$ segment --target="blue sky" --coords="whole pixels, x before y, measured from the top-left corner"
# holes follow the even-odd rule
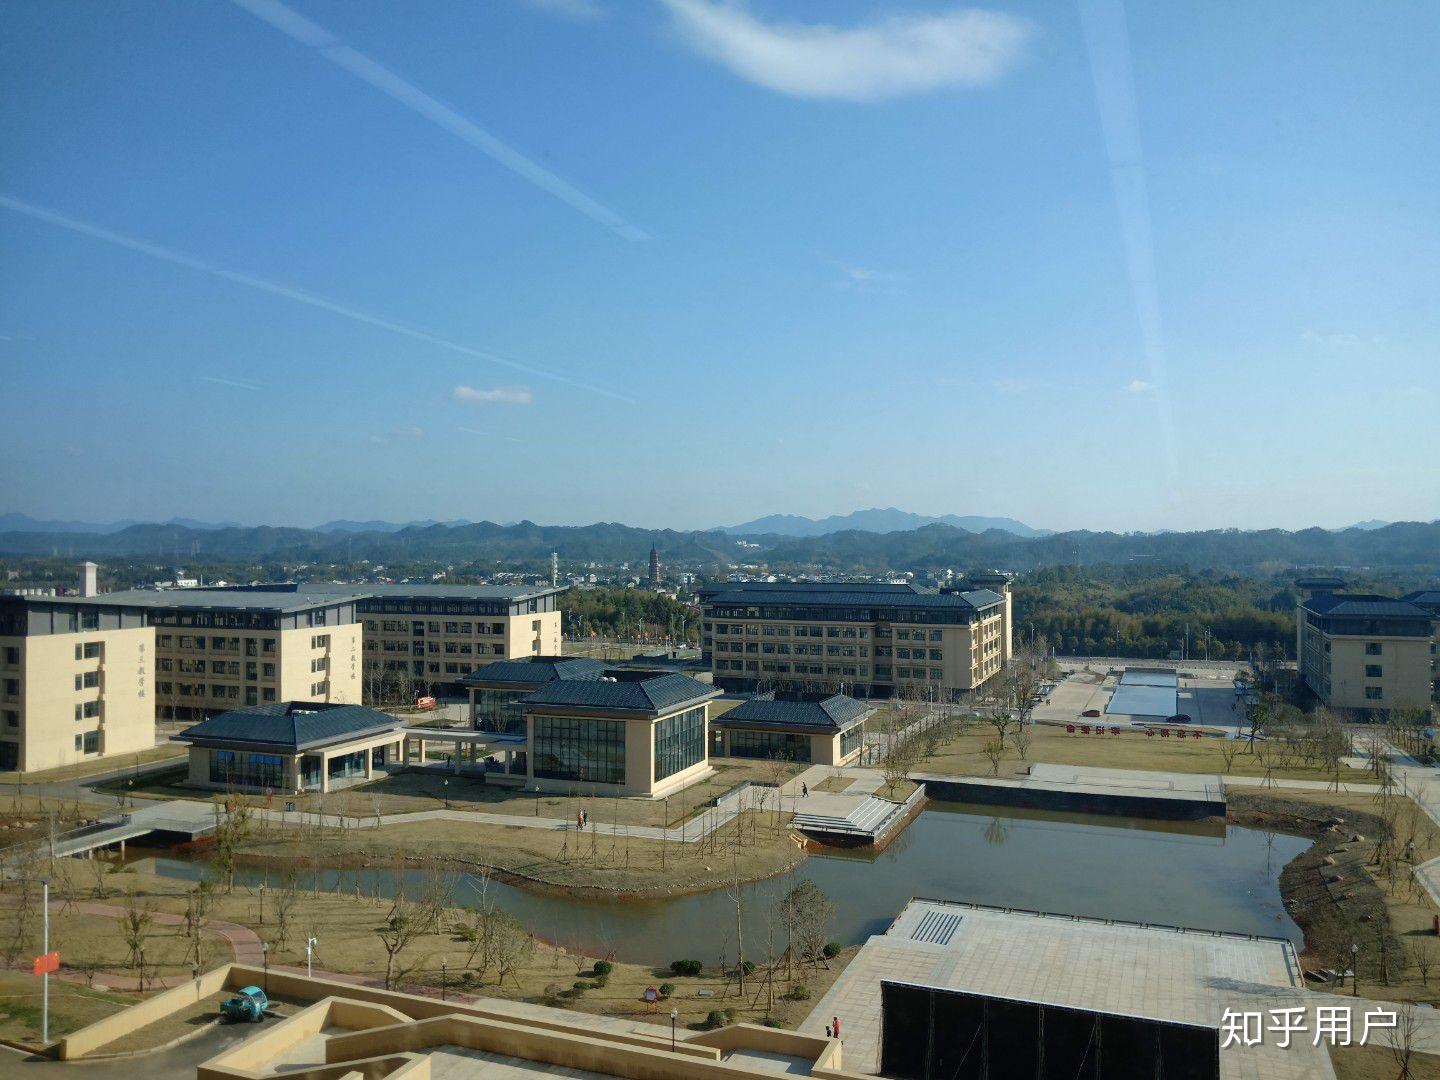
[[[0,371],[8,408],[0,509],[91,520],[183,516],[304,525],[336,517],[450,518],[705,527],[780,511],[820,516],[880,504],[927,512],[1006,514],[1049,528],[1265,527],[1440,517],[1440,64],[1440,7],[1432,3],[1014,3],[974,9],[930,0],[412,0],[214,0],[208,3],[9,1],[0,12]]]

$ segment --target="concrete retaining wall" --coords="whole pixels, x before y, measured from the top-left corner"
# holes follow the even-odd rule
[[[1173,793],[1157,790],[1105,790],[1057,785],[1025,780],[1002,781],[986,778],[944,778],[926,774],[923,779],[929,798],[979,804],[1175,820],[1191,820],[1224,815],[1227,807],[1223,796],[1189,796],[1178,799]]]

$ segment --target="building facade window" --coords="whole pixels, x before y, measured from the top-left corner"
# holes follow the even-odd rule
[[[730,754],[736,757],[785,760],[808,763],[812,760],[809,736],[791,733],[759,731],[737,729],[730,732]]]
[[[655,726],[654,780],[657,782],[697,764],[705,759],[705,708],[701,706],[661,719]]]
[[[841,734],[840,747],[840,756],[844,758],[856,750],[862,745],[865,729],[864,721],[844,730]]]
[[[537,716],[534,720],[533,751],[535,760],[534,775],[538,778],[621,784],[625,782],[625,722],[584,718]]]
[[[478,730],[506,733],[524,733],[526,729],[523,707],[518,703],[524,692],[489,689],[478,689],[476,695],[476,726]]]
[[[1382,665],[1374,664],[1367,664],[1365,667],[1365,678],[1383,678],[1383,669]]]
[[[1365,695],[1366,699],[1375,700],[1383,699],[1383,692],[1381,687],[1365,687]]]
[[[1368,642],[1365,647],[1365,652],[1367,656],[1378,656],[1382,655],[1382,643],[1376,642]]]
[[[249,753],[221,750],[211,751],[209,778],[211,782],[228,786],[258,788],[279,788],[283,783],[283,758],[279,755]]]

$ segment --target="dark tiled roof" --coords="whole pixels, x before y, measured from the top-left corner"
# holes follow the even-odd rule
[[[1319,615],[1344,617],[1427,619],[1431,617],[1431,613],[1407,600],[1391,598],[1372,594],[1336,594],[1320,594],[1304,601],[1302,605],[1305,609]]]
[[[186,729],[177,737],[183,740],[206,743],[214,742],[263,744],[267,748],[301,750],[400,727],[399,721],[389,714],[360,705],[335,705],[307,702],[286,702],[242,708],[225,712]]]
[[[757,728],[793,729],[798,728],[839,731],[870,715],[874,711],[872,707],[845,695],[836,694],[819,701],[797,701],[756,698],[747,701],[722,715],[713,722],[720,726],[739,726]]]
[[[1004,603],[1004,596],[987,589],[945,593],[926,593],[913,590],[891,593],[879,593],[864,591],[818,590],[812,591],[799,585],[787,590],[776,589],[754,590],[743,584],[732,590],[718,593],[706,601],[715,604],[747,604],[760,606],[858,607],[884,609],[933,608],[964,610],[977,610]]]
[[[293,592],[271,592],[262,590],[200,587],[159,590],[128,590],[99,594],[92,598],[70,597],[53,597],[47,599],[89,604],[104,604],[147,609],[218,609],[248,611],[285,612],[306,611],[341,602],[363,599],[363,589],[358,586],[347,586],[332,593],[299,596]]]
[[[476,669],[459,680],[461,684],[473,685],[496,683],[536,687],[558,680],[581,679],[597,680],[606,668],[600,661],[583,657],[561,657],[539,656],[498,661]]]
[[[1409,593],[1400,598],[1405,601],[1434,611],[1440,608],[1440,590],[1422,590]]]
[[[521,701],[526,705],[567,706],[589,709],[608,709],[653,714],[669,711],[682,705],[699,702],[719,696],[720,692],[712,686],[685,675],[668,673],[641,679],[634,678],[583,680],[564,679],[555,681],[526,696]]]
[[[825,581],[821,582],[751,582],[737,581],[711,584],[704,587],[702,591],[720,592],[734,590],[769,591],[787,591],[792,590],[822,592],[828,591],[854,593],[878,593],[890,595],[921,595],[924,591],[912,584],[902,583],[854,582]]]
[[[565,591],[569,586],[529,585],[455,585],[424,583],[367,583],[345,584],[307,582],[294,586],[295,591],[304,594],[328,594],[336,592],[358,593],[370,597],[384,597],[465,600],[518,600],[536,598]]]

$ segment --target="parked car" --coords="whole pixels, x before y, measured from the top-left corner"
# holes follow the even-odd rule
[[[1099,709],[1086,709],[1081,715],[1087,718],[1097,718],[1101,716],[1101,713]]]
[[[220,1009],[222,1018],[231,1022],[261,1022],[264,1018],[268,1003],[267,996],[259,986],[247,986],[239,991],[238,995],[223,1002]]]
[[[1180,713],[1172,716],[1167,719],[1166,723],[1183,724],[1190,723],[1192,720],[1191,715]]]

